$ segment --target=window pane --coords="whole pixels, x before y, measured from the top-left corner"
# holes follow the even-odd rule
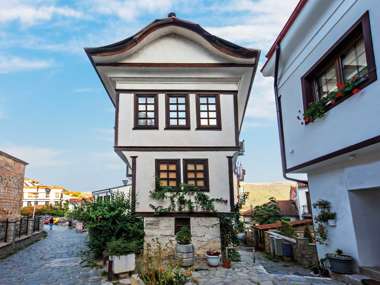
[[[138,115],[139,118],[146,118],[146,112],[139,112]]]
[[[138,121],[138,125],[146,125],[147,123],[145,119],[139,119]]]
[[[159,166],[160,170],[167,170],[168,169],[168,165],[166,164],[160,164],[160,168]]]
[[[160,178],[167,178],[168,177],[167,172],[160,172]]]
[[[204,173],[202,172],[197,172],[196,177],[199,178],[204,178]]]
[[[177,120],[175,119],[170,119],[170,125],[174,125],[172,126],[177,125]]]
[[[178,110],[183,111],[185,111],[185,107],[187,106],[184,105],[178,105]]]
[[[195,173],[193,172],[188,172],[187,174],[188,178],[195,178]]]
[[[354,76],[361,77],[366,76],[368,72],[367,67],[367,63],[364,43],[363,39],[360,39],[342,58],[344,81],[348,81],[352,80]]]
[[[145,111],[146,109],[146,105],[139,105],[138,108],[139,111]]]
[[[148,97],[147,99],[147,103],[152,104],[156,103],[155,102],[154,98],[155,99],[154,97]]]
[[[208,120],[206,119],[201,119],[200,122],[201,125],[206,126],[208,125]]]
[[[208,117],[208,113],[206,112],[201,112],[200,115],[201,118],[207,118]]]
[[[209,122],[210,125],[215,126],[217,125],[217,123],[216,119],[210,119]]]
[[[188,170],[194,170],[195,169],[195,165],[193,164],[188,164],[187,167]]]
[[[160,182],[160,186],[168,186],[167,181],[165,180],[161,180]]]
[[[169,166],[169,170],[176,170],[176,165],[174,164],[170,164]]]
[[[216,118],[216,112],[209,112],[209,118]]]
[[[172,180],[169,181],[169,186],[173,187],[177,186],[177,185],[176,181]]]
[[[177,99],[178,98],[172,97],[169,98],[169,103],[172,103],[170,104],[175,103],[176,103]]]
[[[144,97],[139,97],[138,99],[138,103],[146,103],[146,98]]]
[[[177,118],[177,112],[170,112],[170,118]]]
[[[337,80],[335,68],[335,65],[333,64],[322,74],[317,78],[317,89],[318,99],[323,97],[330,93],[331,92],[336,90]]]
[[[185,118],[186,116],[185,112],[179,112],[178,114],[180,118]]]
[[[175,179],[176,177],[176,173],[174,172],[170,172],[169,175],[170,180],[171,179]]]
[[[197,170],[204,170],[204,165],[202,164],[197,164],[196,167]]]
[[[201,104],[206,104],[207,102],[207,97],[200,97],[199,99]]]
[[[147,112],[147,117],[150,118],[154,118],[155,117],[155,113],[153,112]]]
[[[154,111],[154,105],[147,105],[147,110],[150,111]]]
[[[151,126],[155,124],[155,120],[153,119],[148,119],[150,120],[145,120],[147,121],[147,125],[150,125]]]
[[[200,111],[207,111],[207,105],[200,105]]]
[[[179,125],[184,126],[186,125],[186,120],[182,119],[179,120]]]
[[[208,103],[211,104],[215,104],[216,102],[216,101],[215,97],[208,97]]]
[[[185,103],[185,97],[178,97],[178,103],[183,104]]]
[[[197,180],[197,181],[196,185],[200,187],[204,187],[205,185],[204,181],[202,180]]]
[[[209,105],[209,111],[216,111],[216,105]]]
[[[188,183],[187,184],[191,185],[195,185],[195,180],[188,180]]]
[[[177,109],[177,105],[170,105],[169,108],[169,110],[174,111],[178,110]]]

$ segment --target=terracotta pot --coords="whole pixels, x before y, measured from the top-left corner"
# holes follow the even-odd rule
[[[231,268],[231,261],[229,260],[224,260],[223,263],[223,267],[226,268]]]

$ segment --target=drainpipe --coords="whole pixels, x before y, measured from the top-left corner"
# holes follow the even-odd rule
[[[303,183],[307,185],[308,185],[308,181],[298,179],[290,177],[287,176],[286,169],[286,155],[284,142],[283,129],[282,110],[280,98],[278,92],[278,72],[279,62],[281,51],[280,45],[278,44],[275,51],[275,56],[274,79],[274,85],[275,99],[277,114],[277,118],[278,128],[280,143],[281,151],[282,165],[282,169],[283,177],[287,180],[293,181],[299,183]]]

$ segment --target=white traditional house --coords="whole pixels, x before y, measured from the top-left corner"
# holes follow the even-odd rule
[[[167,206],[168,202],[159,202],[151,198],[150,193],[156,190],[157,183],[162,187],[172,187],[173,191],[182,184],[195,185],[198,190],[207,193],[210,198],[222,198],[227,203],[214,203],[218,212],[229,213],[236,201],[237,193],[237,184],[234,168],[236,157],[241,149],[239,135],[259,57],[259,50],[244,48],[210,34],[197,24],[177,18],[174,13],[170,13],[167,18],[156,20],[131,37],[116,43],[102,47],[85,49],[115,108],[115,150],[131,171],[132,187],[131,191],[132,203],[137,214],[144,217],[146,242],[158,237],[162,243],[174,239],[175,232],[183,225],[190,225],[194,244],[198,253],[209,249],[220,249],[220,237],[219,220],[214,212],[186,208],[182,211],[161,212],[158,217],[152,206]]]
[[[345,253],[353,256],[360,267],[369,267],[380,266],[380,174],[380,87],[376,66],[380,66],[380,6],[378,1],[364,0],[306,1],[301,0],[267,55],[267,61],[262,69],[263,75],[274,77],[278,118],[284,173],[307,173],[311,198],[314,203],[319,200],[328,200],[331,204],[331,211],[336,213],[336,226],[325,226],[328,234],[327,244],[318,244],[318,252],[321,259],[325,254],[340,249]],[[313,209],[314,218],[318,213],[318,209]]]

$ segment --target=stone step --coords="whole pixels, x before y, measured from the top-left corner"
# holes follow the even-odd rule
[[[380,281],[380,267],[361,267],[360,270],[361,274],[366,275],[371,278],[375,280]]]
[[[331,273],[331,277],[336,280],[340,281],[346,284],[355,285],[363,285],[363,280],[366,280],[371,279],[368,276],[360,274],[343,274]]]

